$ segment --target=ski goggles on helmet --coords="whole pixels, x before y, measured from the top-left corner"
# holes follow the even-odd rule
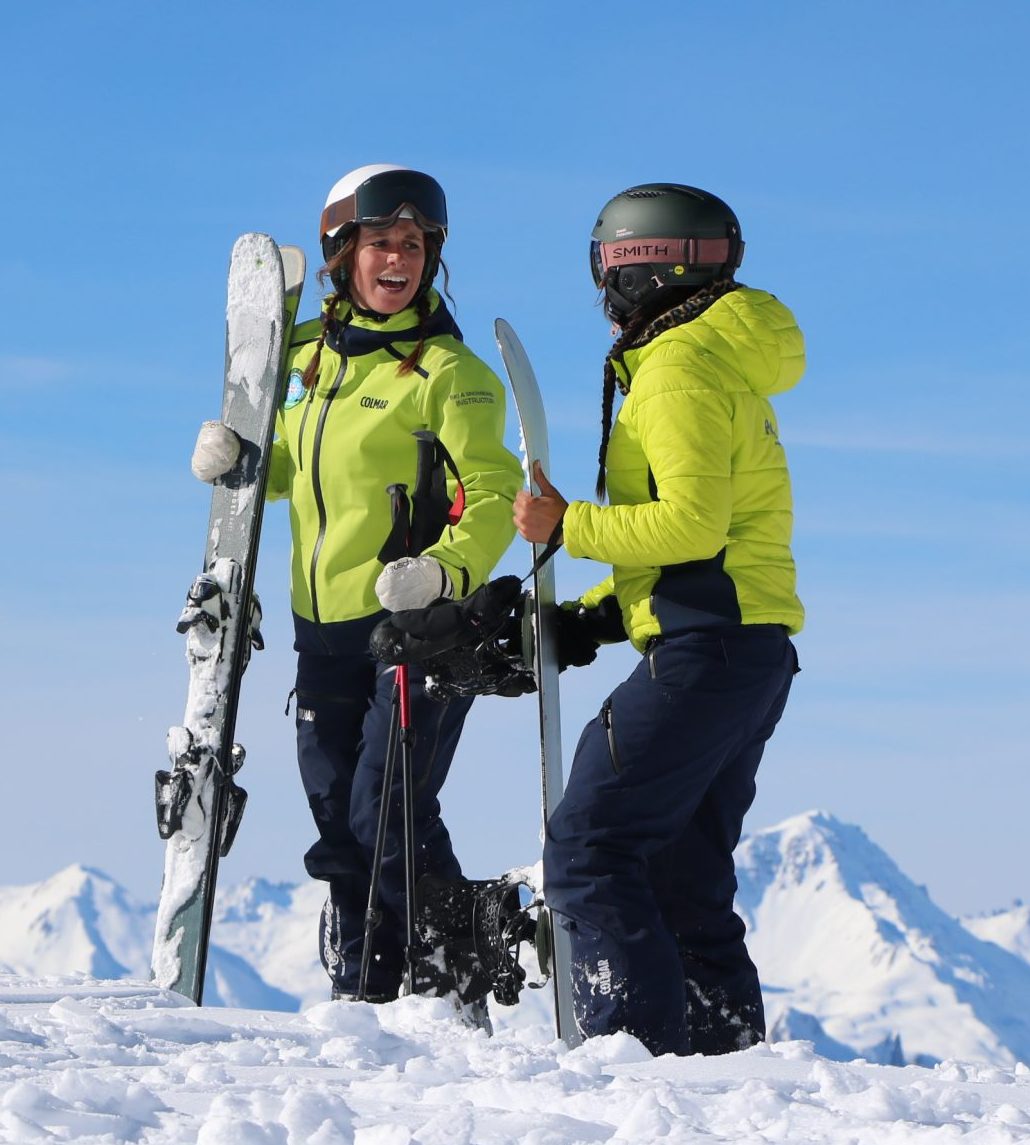
[[[625,266],[647,264],[679,264],[685,271],[703,267],[717,268],[729,263],[731,256],[731,240],[727,238],[629,238],[612,242],[592,241],[590,250],[591,268],[595,286],[601,287],[610,269]],[[741,264],[743,244],[736,244],[738,248],[734,269]]]
[[[388,227],[401,218],[412,218],[423,230],[447,232],[446,200],[442,188],[431,176],[412,170],[380,172],[358,186],[353,193],[327,206],[321,216],[321,233],[324,238],[347,224]]]

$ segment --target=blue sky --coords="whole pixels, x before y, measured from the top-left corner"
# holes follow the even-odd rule
[[[704,4],[689,2],[388,5],[68,3],[9,11],[0,52],[4,240],[0,253],[0,474],[6,494],[0,506],[0,707],[5,735],[0,884],[35,881],[76,860],[105,869],[145,901],[157,897],[162,859],[152,811],[152,772],[165,764],[164,732],[181,719],[187,683],[177,613],[202,557],[208,498],[187,467],[198,422],[219,410],[226,261],[235,235],[256,229],[304,247],[317,270],[317,220],[328,188],[348,169],[369,162],[400,162],[431,171],[447,189],[453,222],[446,255],[465,339],[498,370],[492,318],[511,320],[533,358],[552,419],[553,480],[570,498],[591,496],[599,428],[601,365],[609,340],[587,269],[587,241],[598,207],[626,185],[655,179],[696,183],[734,204],[748,245],[741,280],[774,292],[794,309],[808,337],[809,372],[776,406],[796,485],[796,556],[809,622],[798,642],[803,674],[762,768],[750,830],[816,806],[860,825],[948,910],[999,908],[1030,893],[1027,590],[1030,565],[1029,341],[1027,316],[1028,8],[1024,3]],[[285,514],[271,508],[259,576],[268,648],[247,671],[238,730],[252,803],[221,877],[299,880],[311,832],[283,710],[292,679]],[[446,791],[446,815],[470,875],[534,860],[539,847],[532,702],[480,700]],[[632,660],[623,648],[562,681],[568,756],[583,724]],[[597,566],[560,559],[559,592],[569,597],[601,577]],[[525,571],[529,559],[517,542],[501,568]],[[314,312],[318,287],[309,273],[305,314]]]

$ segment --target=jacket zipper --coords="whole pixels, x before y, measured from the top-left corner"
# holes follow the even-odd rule
[[[600,714],[601,721],[605,729],[613,769],[618,774],[622,770],[614,732],[612,706],[611,698],[607,698],[603,703]]]
[[[298,466],[298,471],[303,473],[303,443],[306,423],[317,386],[317,379],[312,385],[307,399],[305,402],[298,434],[297,452]]]
[[[318,418],[313,445],[311,478],[313,491],[319,516],[319,528],[311,558],[309,580],[313,619],[316,624],[320,623],[317,596],[316,577],[317,565],[321,547],[324,541],[327,527],[327,517],[325,501],[320,481],[320,450],[325,424],[330,407],[341,386],[347,369],[348,362],[345,358],[341,363],[336,377],[322,405]]]

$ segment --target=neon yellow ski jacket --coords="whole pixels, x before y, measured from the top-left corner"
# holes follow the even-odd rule
[[[294,612],[310,621],[329,623],[360,618],[381,610],[373,586],[383,566],[377,558],[393,524],[388,484],[403,483],[413,492],[417,457],[416,429],[432,429],[454,459],[465,491],[465,511],[457,524],[446,527],[439,541],[424,551],[446,567],[458,598],[482,584],[513,538],[512,504],[523,480],[520,462],[504,447],[505,393],[497,376],[467,347],[440,296],[432,290],[430,329],[419,364],[411,374],[400,374],[397,367],[417,343],[417,315],[412,307],[379,322],[350,312],[349,302],[337,305],[336,324],[322,350],[316,383],[306,392],[300,378],[313,356],[321,325],[317,319],[297,327],[291,347],[286,399],[278,414],[269,474],[268,499],[289,498],[292,539],[291,601]],[[448,493],[455,497],[455,481],[448,473]]]
[[[645,346],[627,351],[615,370],[630,387],[613,426],[607,456],[608,506],[579,501],[570,504],[564,518],[564,543],[570,555],[611,563],[614,575],[581,598],[590,607],[615,589],[628,636],[640,651],[652,637],[731,624],[782,624],[793,634],[801,629],[805,613],[795,591],[795,567],[790,547],[793,518],[790,478],[769,396],[791,389],[802,376],[805,361],[803,336],[791,312],[770,293],[745,287],[724,295],[696,319],[663,332]]]

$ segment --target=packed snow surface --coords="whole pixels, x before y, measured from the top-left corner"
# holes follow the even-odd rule
[[[154,907],[135,903],[116,882],[98,872],[74,866],[33,887],[0,888],[0,1145],[47,1142],[231,1145],[453,1145],[692,1142],[864,1145],[1030,1142],[1030,942],[1024,905],[962,924],[938,909],[862,832],[817,811],[750,836],[738,849],[739,903],[763,978],[770,1043],[726,1058],[653,1059],[628,1035],[596,1039],[570,1052],[554,1038],[549,989],[524,990],[517,1007],[491,1006],[495,1037],[461,1027],[446,1002],[411,997],[382,1007],[325,1001],[327,984],[314,941],[324,888],[249,881],[220,892],[203,1008],[148,982]]]
[[[948,916],[859,830],[821,812],[809,812],[752,835],[737,848],[738,908],[748,925],[748,945],[760,969],[770,1042],[807,1040],[823,1058],[842,1062],[859,1058],[883,1065],[933,1065],[950,1059],[1005,1069],[1030,1061],[1030,924],[1024,905],[964,922]],[[154,964],[155,906],[134,902],[123,888],[104,873],[74,865],[33,886],[0,887],[0,967],[28,978],[84,973],[99,979],[156,979],[164,987],[173,984]],[[236,1009],[303,1011],[327,999],[328,981],[320,963],[317,936],[326,887],[314,880],[296,886],[251,878],[236,886],[220,883],[203,1001]],[[545,1021],[550,991],[526,991],[505,1024]],[[523,963],[533,972],[530,952]]]
[[[445,1001],[409,997],[385,1006],[323,1002],[297,1014],[198,1007],[152,985],[73,976],[29,979],[0,973],[0,1142],[74,1141],[82,1145],[186,1143],[217,1145],[590,1145],[603,1142],[795,1142],[858,1145],[967,1141],[981,1145],[1030,1141],[1030,1070],[941,1063],[932,1069],[828,1061],[802,1041],[765,1045],[721,1058],[653,1058],[628,1034],[595,1039],[571,1051],[553,1039],[550,1025],[501,1029],[492,1038],[459,1024]]]

